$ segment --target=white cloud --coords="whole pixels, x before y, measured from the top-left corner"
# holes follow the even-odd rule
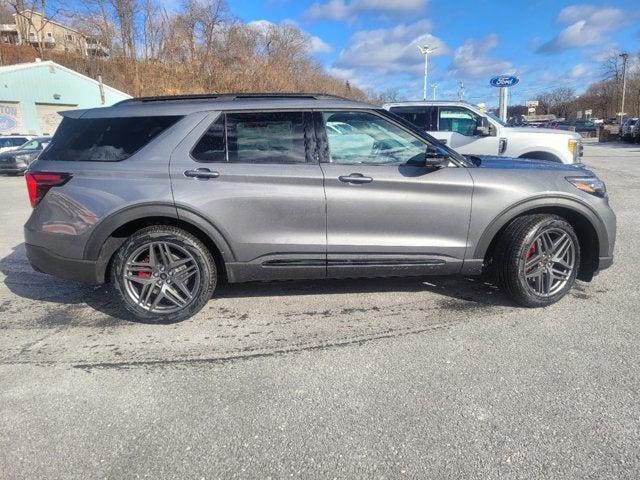
[[[334,49],[320,37],[311,34],[301,29],[300,29],[304,35],[308,38],[309,44],[309,53],[315,54],[330,53]],[[262,32],[266,32],[269,28],[277,26],[274,23],[267,20],[262,19],[249,22],[247,25]],[[291,25],[300,28],[298,24],[295,21],[287,19],[281,23],[285,25]]]
[[[557,53],[572,48],[579,48],[601,44],[607,40],[607,34],[626,22],[625,13],[619,8],[599,8],[589,5],[574,5],[562,9],[558,17],[558,22],[567,25],[555,38],[539,46],[536,51],[540,53],[550,54]]]
[[[362,30],[355,33],[350,40],[346,49],[341,52],[335,66],[341,69],[365,69],[378,73],[415,73],[423,71],[424,58],[418,50],[417,45],[427,45],[438,48],[430,55],[446,55],[449,51],[447,45],[440,39],[428,32],[431,28],[431,24],[427,19],[411,24],[402,24],[390,29]]]
[[[472,78],[489,77],[495,75],[509,73],[513,73],[514,69],[513,65],[507,61],[494,59],[489,56],[489,52],[498,45],[498,36],[495,34],[491,34],[483,39],[477,40],[470,39],[465,41],[466,42],[455,50],[454,57],[450,69],[453,75],[459,78]]]
[[[591,69],[584,64],[580,63],[578,64],[577,64],[572,68],[570,72],[570,76],[573,78],[582,78],[586,76],[592,69]]]
[[[309,35],[310,45],[310,53],[329,53],[333,50],[332,47],[319,37],[317,36]]]
[[[413,12],[418,13],[426,7],[428,0],[331,0],[324,2],[316,2],[311,6],[307,12],[308,18],[341,21],[353,19],[358,14],[366,12],[373,12],[396,16]]]

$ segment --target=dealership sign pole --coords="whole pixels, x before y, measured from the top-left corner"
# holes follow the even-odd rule
[[[506,75],[500,75],[492,78],[490,81],[491,86],[499,88],[500,90],[499,101],[500,99],[499,108],[499,115],[502,121],[507,122],[508,91],[509,87],[516,85],[519,81],[518,77]]]

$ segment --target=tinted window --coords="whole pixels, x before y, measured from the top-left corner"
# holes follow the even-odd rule
[[[303,112],[268,112],[264,113],[232,113],[226,115],[226,125],[228,152],[228,161],[244,163],[297,163],[306,162],[305,150],[304,117]]]
[[[204,162],[270,163],[306,163],[305,144],[305,121],[308,114],[303,112],[264,112],[262,113],[230,113],[222,116],[212,124],[193,149],[191,153],[196,160]]]
[[[417,106],[419,107],[411,106],[413,107],[391,107],[390,111],[423,130],[431,131],[436,130],[437,120],[436,116],[437,112],[437,108],[431,107]]]
[[[17,137],[15,138],[0,138],[0,148],[8,148],[17,147],[23,144],[27,141],[27,138],[21,137]]]
[[[403,165],[424,160],[427,149],[427,144],[403,129],[384,118],[365,112],[324,112],[323,116],[329,145],[331,163],[344,164],[362,164]]]
[[[224,113],[211,125],[207,131],[198,142],[191,153],[196,160],[204,162],[223,162],[227,161],[226,152],[225,117]]]
[[[439,131],[447,131],[456,132],[466,136],[474,136],[480,121],[479,117],[469,110],[465,108],[457,107],[441,107],[439,117]]]
[[[124,117],[120,118],[74,119],[65,117],[58,128],[49,148],[45,150],[40,158],[44,160],[77,161],[118,161],[126,159],[148,143],[159,134],[177,122],[182,117],[174,116],[163,116],[159,117]]]

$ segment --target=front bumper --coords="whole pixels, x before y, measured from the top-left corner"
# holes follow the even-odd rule
[[[98,273],[97,262],[88,260],[74,259],[60,256],[43,247],[27,244],[25,244],[26,254],[29,261],[34,270],[68,280],[73,280],[93,284],[103,283]]]
[[[612,266],[614,262],[614,260],[612,256],[607,256],[609,257],[599,257],[599,262],[598,269],[596,273],[606,269]]]
[[[27,169],[29,167],[22,165],[4,165],[0,164],[0,174],[19,174],[24,173]]]

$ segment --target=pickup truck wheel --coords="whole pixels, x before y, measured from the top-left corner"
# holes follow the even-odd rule
[[[215,262],[206,246],[194,236],[178,228],[167,226],[152,226],[140,230],[127,239],[116,254],[111,267],[111,275],[118,293],[126,309],[139,320],[151,323],[173,323],[189,318],[200,310],[211,297],[218,281]]]
[[[561,299],[574,286],[580,263],[580,248],[578,239],[571,225],[558,215],[536,214],[517,218],[506,229],[496,247],[497,269],[498,283],[502,290],[518,304],[527,307],[542,307],[550,305]]]

